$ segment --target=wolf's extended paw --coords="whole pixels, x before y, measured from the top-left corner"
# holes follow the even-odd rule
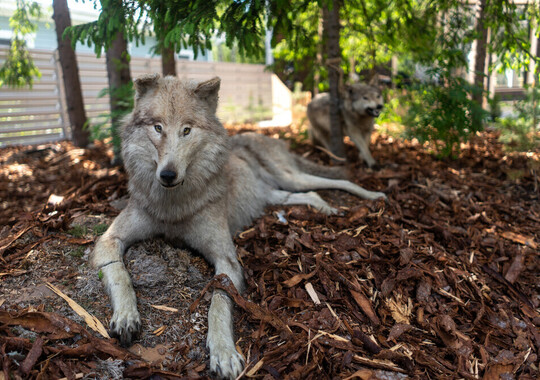
[[[377,199],[381,198],[385,200],[385,202],[388,202],[388,198],[387,198],[386,194],[385,194],[381,192],[374,192],[374,198],[372,199]]]
[[[127,312],[114,312],[113,316],[111,320],[110,325],[111,335],[119,339],[121,345],[126,347],[130,345],[131,343],[139,333],[141,327],[141,323],[139,314],[137,310],[133,311]]]
[[[336,215],[340,214],[339,210],[328,205],[325,205],[320,208],[319,207],[319,212],[323,213],[327,215]]]
[[[245,366],[244,359],[235,349],[234,345],[220,344],[212,344],[212,342],[208,342],[208,347],[210,351],[210,370],[216,374],[219,378],[230,379],[235,379],[239,376]]]

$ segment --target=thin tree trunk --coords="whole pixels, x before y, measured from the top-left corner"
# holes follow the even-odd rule
[[[533,73],[533,80],[534,86],[538,86],[540,70],[538,66],[539,64],[535,62],[534,64]],[[536,43],[536,52],[535,52],[537,59],[540,59],[540,38],[537,38]],[[536,24],[536,28],[539,28],[538,24]]]
[[[71,20],[67,0],[53,0],[53,18],[55,22],[59,56],[62,70],[64,88],[65,92],[67,109],[72,135],[72,140],[75,145],[79,147],[86,147],[89,142],[89,133],[85,128],[87,121],[81,89],[78,66],[76,56],[69,38],[63,38],[63,34],[66,28],[71,26]]]
[[[478,37],[476,47],[475,62],[474,83],[482,92],[475,93],[473,98],[479,105],[484,106],[485,95],[484,91],[485,89],[486,63],[488,35],[488,30],[484,25],[486,2],[486,0],[479,0],[477,13],[476,26],[476,30]]]
[[[323,7],[323,32],[325,36],[325,40],[327,53],[327,61],[329,81],[331,106],[330,107],[330,147],[333,154],[339,157],[345,157],[345,153],[343,139],[342,124],[340,113],[340,71],[341,54],[339,41],[340,35],[339,13],[340,5],[339,0],[332,0],[332,9],[328,9],[326,3]]]
[[[175,50],[173,45],[169,47],[162,47],[161,59],[162,65],[162,72],[163,76],[171,75],[172,76],[177,76],[176,67]]]
[[[110,47],[106,53],[106,63],[108,76],[110,105],[112,129],[113,147],[115,157],[114,162],[121,163],[120,150],[120,146],[119,125],[122,117],[132,110],[126,97],[133,97],[127,90],[130,86],[131,78],[129,63],[129,54],[127,50],[127,42],[121,31],[118,31]]]
[[[324,46],[323,43],[323,15],[322,10],[319,15],[318,24],[318,29],[319,45],[317,48],[316,59],[317,67],[314,73],[314,77],[313,94],[314,98],[319,92],[320,76],[321,67],[322,69],[323,53]]]

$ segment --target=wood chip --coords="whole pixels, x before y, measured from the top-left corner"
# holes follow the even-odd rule
[[[361,364],[374,368],[398,372],[402,373],[406,373],[406,371],[396,365],[392,362],[388,360],[371,359],[359,356],[360,355],[354,355],[353,360]]]
[[[164,311],[173,312],[179,312],[179,310],[175,308],[167,306],[161,305],[151,305],[153,308]]]
[[[88,326],[93,330],[97,332],[106,338],[110,338],[110,337],[106,329],[100,321],[94,316],[89,313],[77,303],[72,299],[65,294],[59,289],[55,286],[48,282],[45,282],[49,288],[57,294],[66,301],[69,305],[79,316],[83,317]]]
[[[534,242],[534,238],[532,237],[526,236],[512,232],[508,231],[503,231],[500,235],[506,239],[516,242],[523,245],[528,246],[534,249],[538,249],[538,245]]]
[[[159,336],[166,330],[166,326],[162,326],[160,327],[151,333],[157,336]]]
[[[84,377],[84,373],[79,373],[77,374],[76,374],[74,378],[77,379],[82,379]],[[66,377],[62,377],[64,378],[60,378],[59,380],[68,380],[68,378]]]
[[[321,303],[321,302],[313,286],[310,282],[307,282],[305,286],[305,288],[313,302],[317,305],[320,305]]]
[[[246,374],[247,377],[254,377],[254,376],[257,372],[263,365],[264,364],[264,360],[262,359],[258,361]]]

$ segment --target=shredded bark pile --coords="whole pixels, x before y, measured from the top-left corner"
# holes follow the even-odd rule
[[[200,314],[206,314],[212,288],[227,290],[238,307],[236,318],[237,346],[246,358],[245,376],[264,378],[359,378],[364,379],[437,378],[539,378],[538,357],[540,345],[539,238],[540,226],[539,183],[540,157],[538,152],[506,153],[492,131],[473,138],[456,161],[439,161],[420,145],[379,136],[371,149],[382,168],[368,171],[356,159],[358,153],[350,143],[347,147],[351,180],[368,189],[386,192],[389,202],[363,200],[338,191],[319,192],[342,214],[328,217],[302,206],[274,207],[235,238],[248,289],[240,295],[225,276],[212,277],[199,258],[182,258],[182,270],[197,274],[179,281],[170,263],[171,247],[160,241],[140,254],[128,253],[132,274],[145,272],[136,264],[152,262],[148,255],[161,254],[159,278],[184,289],[163,293],[163,283],[149,291],[146,277],[135,281],[144,325],[138,351],[120,348],[114,340],[100,337],[50,295],[21,294],[20,288],[36,290],[45,279],[56,285],[106,325],[111,313],[101,288],[86,290],[82,284],[96,282],[97,275],[88,269],[85,258],[99,232],[100,223],[110,224],[126,194],[126,176],[119,168],[108,168],[110,157],[102,144],[91,150],[76,150],[66,142],[39,148],[8,148],[1,150],[0,219],[5,226],[0,233],[0,294],[0,347],[4,377],[49,378],[93,376],[100,378],[168,378],[209,376],[204,348],[205,328],[200,326]],[[328,156],[308,144],[292,129],[267,129],[259,132],[290,139],[296,152],[321,163],[330,164]],[[75,226],[88,226],[82,234],[74,233]],[[152,304],[177,308],[176,314]],[[154,347],[154,357],[140,352]],[[86,225],[80,220],[102,218]],[[201,292],[201,280],[210,282]],[[79,246],[86,252],[74,256]],[[250,129],[244,125],[231,131]]]

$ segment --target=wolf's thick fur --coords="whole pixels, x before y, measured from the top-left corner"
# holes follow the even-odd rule
[[[366,163],[370,168],[377,163],[372,156],[369,149],[370,140],[374,127],[374,120],[380,113],[383,107],[383,99],[379,89],[370,85],[357,83],[358,84],[346,85],[340,92],[342,104],[340,106],[340,110],[343,122],[342,127],[343,134],[349,136],[359,150],[359,155]],[[323,93],[316,96],[308,106],[307,113],[311,125],[309,131],[309,135],[313,143],[323,145],[326,149],[330,149],[329,143],[330,141],[330,97],[328,93]]]
[[[112,331],[124,345],[130,343],[140,328],[140,318],[137,309],[135,293],[122,259],[125,249],[133,243],[160,234],[173,241],[180,240],[203,255],[215,268],[215,273],[226,273],[241,292],[243,286],[243,272],[237,258],[231,235],[263,213],[265,206],[273,204],[306,204],[328,214],[337,212],[314,192],[300,192],[315,189],[341,189],[368,199],[384,197],[383,193],[371,192],[343,179],[328,179],[342,176],[340,169],[323,167],[290,153],[284,142],[253,133],[230,137],[215,115],[220,81],[218,77],[201,83],[169,77],[161,78],[157,75],[140,77],[135,81],[136,97],[134,111],[128,116],[122,131],[122,154],[129,177],[130,200],[128,204],[96,244],[91,259],[93,265],[101,270],[104,283],[110,297],[113,309],[110,325]],[[231,300],[221,291],[215,291],[209,308],[207,345],[210,352],[210,368],[222,377],[235,378],[242,370],[244,360],[236,350],[233,337]]]

